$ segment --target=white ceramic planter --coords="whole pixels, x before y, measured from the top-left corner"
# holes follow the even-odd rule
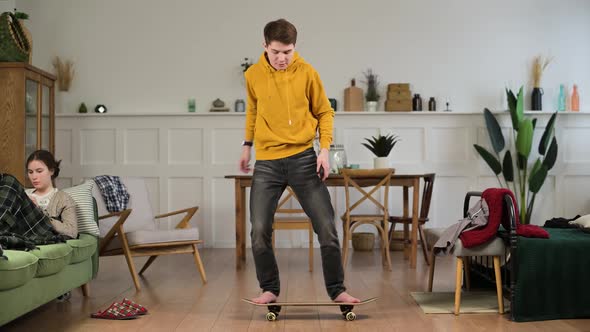
[[[389,161],[387,157],[377,157],[375,158],[374,159],[374,168],[377,169],[390,168]]]
[[[378,102],[374,101],[368,101],[366,104],[367,113],[368,112],[377,112],[378,106]]]

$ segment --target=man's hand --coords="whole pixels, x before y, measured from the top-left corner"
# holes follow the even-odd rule
[[[330,166],[329,165],[329,153],[328,149],[324,148],[322,148],[317,158],[317,167],[316,171],[318,175],[321,179],[323,181],[328,177],[329,173]],[[323,170],[323,174],[319,173],[322,168]]]
[[[243,146],[242,151],[241,157],[240,158],[239,165],[241,172],[245,173],[249,173],[251,170],[249,163],[250,163],[251,153],[251,147],[249,146]]]

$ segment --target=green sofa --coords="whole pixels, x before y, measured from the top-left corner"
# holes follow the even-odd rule
[[[90,282],[96,275],[98,271],[98,238],[92,235],[81,233],[77,239],[69,240],[65,243],[38,246],[37,250],[27,251],[5,250],[4,254],[8,259],[0,259],[0,326],[44,304],[53,300],[67,292]],[[96,203],[94,201],[94,208],[95,220],[98,221]]]

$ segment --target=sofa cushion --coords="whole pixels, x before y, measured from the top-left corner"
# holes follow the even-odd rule
[[[590,228],[590,215],[584,215],[574,220],[569,222],[570,224],[574,224],[579,226],[583,228]]]
[[[97,249],[97,237],[87,234],[80,234],[78,239],[67,240],[67,244],[73,249],[71,256],[70,264],[73,264],[81,262],[91,257]]]
[[[15,288],[25,284],[35,277],[37,270],[38,257],[29,252],[13,250],[5,250],[4,253],[7,259],[0,259],[0,291]]]
[[[78,233],[84,233],[98,236],[99,232],[98,226],[94,217],[94,209],[92,192],[94,185],[94,181],[88,180],[77,186],[63,189],[61,190],[69,194],[76,203],[76,213],[78,224]]]
[[[70,263],[71,256],[73,249],[67,243],[58,243],[60,244],[39,245],[37,249],[29,251],[38,258],[39,258],[37,272],[35,276],[38,277],[48,276],[57,273]]]

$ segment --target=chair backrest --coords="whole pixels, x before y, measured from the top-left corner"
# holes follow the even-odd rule
[[[349,215],[353,210],[361,205],[364,201],[368,200],[381,210],[386,218],[388,215],[388,199],[390,183],[394,170],[389,168],[387,169],[342,169],[341,172],[344,178],[346,201],[346,214]],[[351,204],[350,197],[350,188],[351,186],[357,189],[363,196],[362,198]],[[383,188],[384,196],[382,201],[377,200],[372,196],[381,188]],[[368,192],[362,188],[368,186],[373,186],[373,188]]]
[[[146,184],[143,178],[135,177],[121,177],[121,181],[125,186],[130,196],[127,208],[132,210],[132,212],[124,223],[123,228],[126,233],[139,230],[156,230],[153,212],[149,198]],[[93,189],[93,195],[97,202],[99,216],[109,214],[102,195],[96,184]],[[100,237],[104,237],[116,222],[119,217],[105,218],[99,222]]]
[[[424,182],[423,192],[420,210],[420,214],[419,218],[423,220],[429,219],[428,218],[431,201],[433,190],[433,186],[435,178],[435,173],[430,173],[428,174],[424,174],[423,178]]]
[[[287,203],[294,199],[298,201],[298,199],[291,187],[286,187],[287,193],[279,202],[275,213],[276,215],[287,214],[299,214],[304,213],[303,209],[299,208],[299,209],[284,207],[288,204]]]

